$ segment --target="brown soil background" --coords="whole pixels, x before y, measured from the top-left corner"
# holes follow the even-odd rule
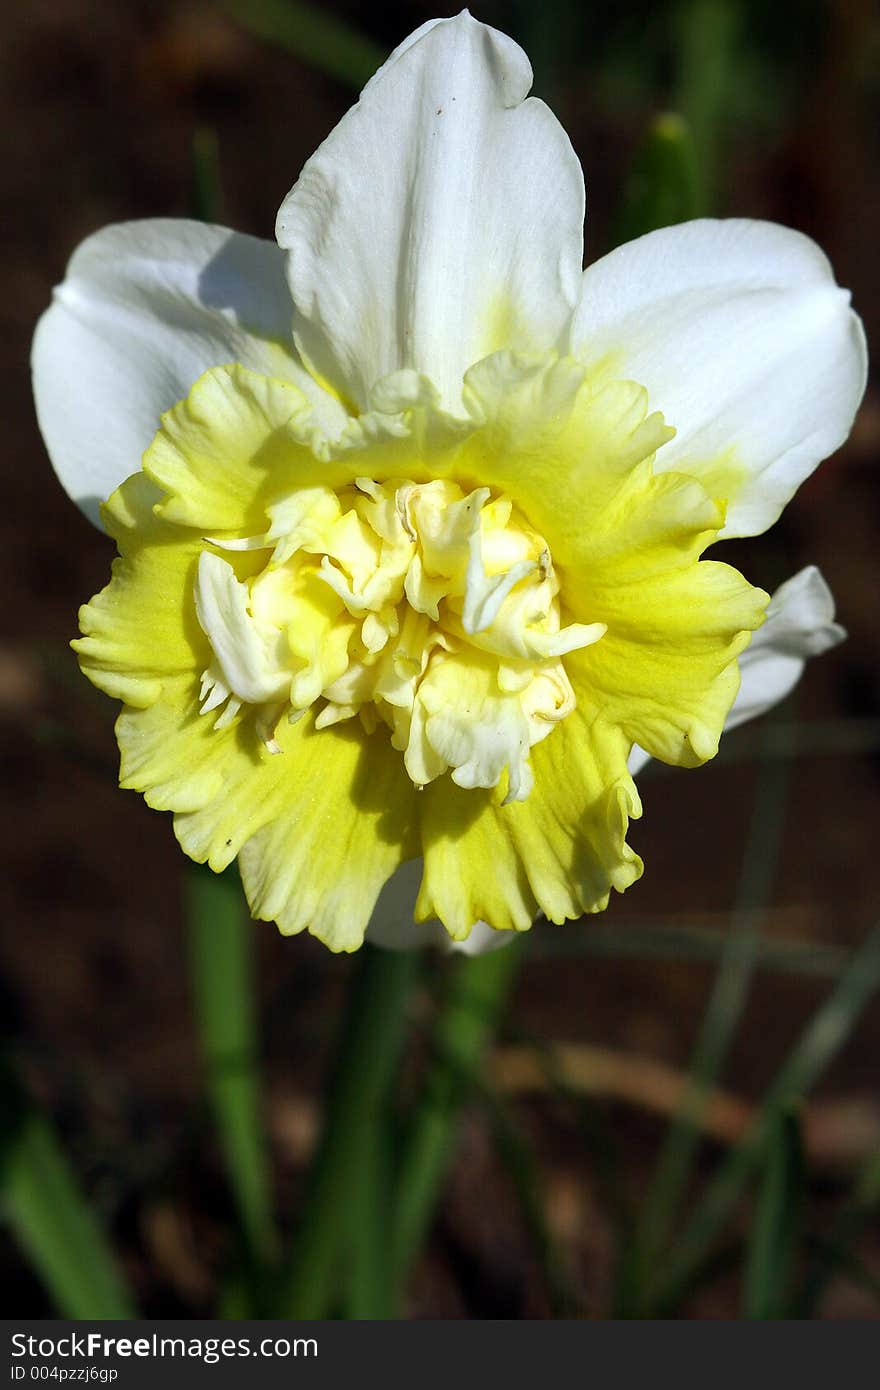
[[[188,213],[193,129],[210,123],[219,135],[227,225],[271,237],[276,209],[303,162],[351,102],[349,90],[244,33],[209,4],[38,0],[5,9],[0,25],[0,153],[6,209],[0,228],[2,459],[3,626],[0,665],[2,761],[3,1007],[6,1032],[32,1089],[46,1104],[88,1191],[107,1218],[147,1315],[197,1316],[210,1309],[227,1242],[228,1213],[218,1158],[202,1118],[181,909],[181,860],[167,819],[115,788],[111,707],[84,686],[68,649],[78,605],[106,582],[111,546],[79,516],[54,479],[33,419],[27,362],[31,330],[75,245],[108,221]],[[798,55],[787,121],[769,138],[745,131],[724,170],[724,211],[783,220],[818,237],[864,318],[870,342],[880,342],[878,143],[878,22],[869,3],[827,5],[821,38]],[[736,556],[754,582],[767,584],[816,561],[832,585],[850,641],[809,669],[796,701],[800,721],[878,720],[880,712],[878,593],[880,397],[874,382],[851,442],[801,490],[775,534]],[[867,749],[830,756],[806,744],[791,767],[782,851],[763,928],[769,937],[854,948],[878,918],[877,832],[880,788],[877,727],[867,724]],[[644,881],[609,911],[622,932],[659,923],[728,925],[758,770],[746,735],[738,756],[698,772],[645,777],[646,814],[631,838],[649,866]],[[542,1038],[609,1048],[629,1058],[684,1066],[712,980],[707,964],[583,958],[531,961],[516,990],[515,1025]],[[411,1287],[412,1316],[539,1317],[547,1314],[527,1237],[479,1117],[468,1120],[434,1238]],[[271,1137],[283,1219],[289,1227],[320,1108],[320,1088],[348,966],[310,940],[283,940],[265,923],[258,931]],[[571,1120],[539,1095],[516,1105],[544,1166],[550,1218],[583,1290],[587,1316],[607,1316],[611,1237],[589,1157]],[[588,259],[600,254],[633,145],[658,98],[615,107],[570,62],[552,97],[588,174]],[[740,1097],[758,1097],[828,985],[804,976],[766,973],[757,978],[724,1083]],[[819,1089],[819,1100],[852,1103],[856,1127],[877,1119],[880,1001],[875,1001]],[[635,1193],[650,1170],[661,1125],[645,1108],[609,1095],[598,1102],[626,1156],[625,1179]],[[333,4],[387,47],[443,6]],[[5,1314],[49,1315],[44,1294],[7,1238],[0,1247]],[[814,1174],[815,1218],[833,1209],[847,1176],[847,1150],[865,1143],[835,1111],[834,1157]],[[826,1317],[876,1317],[877,1305],[841,1281],[825,1300]],[[692,1300],[690,1316],[736,1316],[737,1284],[730,1278]],[[476,7],[478,16],[506,26],[505,5]],[[880,1242],[867,1241],[863,1257],[880,1277]]]

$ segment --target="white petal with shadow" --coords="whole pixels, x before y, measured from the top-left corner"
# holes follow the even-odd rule
[[[149,220],[109,226],[86,239],[73,255],[64,280],[36,329],[32,355],[33,384],[38,418],[54,468],[67,492],[96,525],[99,506],[124,479],[139,469],[142,455],[158,429],[160,415],[186,396],[191,386],[207,369],[233,362],[296,383],[312,401],[318,426],[332,435],[341,432],[347,417],[342,407],[313,381],[296,357],[292,339],[293,311],[284,276],[282,254],[273,243],[213,226],[181,220]]]

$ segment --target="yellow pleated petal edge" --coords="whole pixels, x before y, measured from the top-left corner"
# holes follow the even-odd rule
[[[539,911],[556,922],[605,908],[611,888],[622,891],[641,874],[641,862],[626,843],[628,821],[642,812],[626,763],[633,741],[665,761],[692,765],[711,757],[738,684],[737,657],[762,619],[767,597],[727,566],[699,560],[724,523],[724,502],[690,476],[653,473],[653,456],[672,433],[639,386],[552,354],[536,359],[501,351],[472,368],[465,381],[466,415],[456,419],[439,410],[431,383],[411,372],[396,373],[376,388],[373,411],[351,421],[337,442],[318,437],[300,391],[237,367],[211,370],[166,417],[137,474],[107,504],[103,517],[120,550],[110,585],[80,611],[82,637],[75,645],[85,674],[125,706],[117,724],[122,785],[142,791],[151,806],[175,812],[175,832],[187,854],[219,871],[237,857],[252,910],[291,933],[308,929],[339,951],[358,947],[382,885],[402,861],[422,851],[425,867],[416,916],[437,918],[459,939],[480,919],[500,929],[525,930]],[[316,729],[313,709],[293,723],[282,717],[268,743],[250,707],[222,721],[200,711],[200,683],[213,651],[197,617],[194,590],[200,554],[213,551],[242,583],[261,571],[266,555],[229,542],[263,543],[271,518],[298,489],[342,489],[360,479],[454,480],[462,489],[484,487],[508,497],[545,541],[559,577],[561,621],[607,626],[604,637],[563,657],[576,704],[529,753],[535,784],[526,799],[504,804],[508,777],[491,789],[458,786],[444,773],[417,791],[383,724],[370,733],[357,719]]]
[[[254,917],[276,921],[284,935],[308,930],[335,950],[355,950],[361,943],[377,895],[399,864],[416,851],[412,836],[415,793],[399,758],[353,725],[315,732],[311,715],[293,725],[283,722],[276,733],[282,752],[270,755],[246,723],[217,731],[200,713],[193,694],[178,690],[145,711],[124,711],[116,727],[122,758],[121,786],[139,789],[153,808],[175,810],[174,831],[187,855],[220,871],[238,856],[244,886]]]
[[[162,494],[144,474],[136,474],[119,489],[101,511],[105,527],[120,548],[120,556],[113,562],[111,583],[78,612],[82,637],[72,642],[84,674],[103,692],[136,708],[147,708],[160,697],[165,682],[171,678],[192,673],[197,649],[207,650],[193,610],[182,607],[182,593],[192,590],[192,578],[201,544],[199,536],[171,529],[152,513]]]
[[[554,923],[605,909],[612,886],[621,892],[642,875],[642,862],[626,843],[628,820],[642,814],[638,795],[626,765],[629,746],[623,734],[580,705],[531,753],[536,782],[527,801],[502,805],[501,791],[464,791],[446,778],[425,788],[419,806],[425,868],[416,911],[417,921],[439,918],[456,939],[466,938],[474,921],[483,920],[502,930],[527,930],[540,910]]]
[[[296,480],[298,466],[307,468],[310,452],[297,428],[307,420],[311,409],[306,398],[295,386],[266,378],[235,365],[206,372],[195,384],[187,397],[162,416],[162,426],[144,457],[143,471],[165,495],[157,505],[158,514],[167,521],[203,529],[209,534],[233,530],[254,533],[265,523],[265,509],[261,502],[267,487],[277,485],[280,476]]]

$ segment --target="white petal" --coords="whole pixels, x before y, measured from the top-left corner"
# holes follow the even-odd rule
[[[374,945],[393,950],[405,950],[431,945],[445,951],[468,955],[482,954],[511,943],[516,933],[496,930],[480,920],[472,926],[468,938],[454,942],[437,919],[418,924],[414,920],[414,910],[422,874],[422,860],[416,859],[402,864],[382,889],[366,933],[366,939]]]
[[[725,723],[725,730],[730,730],[747,721],[762,715],[786,697],[798,682],[808,658],[822,654],[845,640],[845,630],[834,621],[833,595],[817,567],[809,566],[784,583],[774,594],[768,607],[766,620],[739,661],[741,677],[740,689]],[[629,759],[629,770],[634,776],[651,758],[639,746],[634,746]]]
[[[767,618],[740,659],[741,686],[725,726],[727,730],[764,713],[787,696],[798,682],[803,671],[807,658],[821,654],[839,644],[846,636],[845,630],[834,621],[835,606],[831,592],[817,567],[810,565],[779,587],[767,608]]]
[[[837,287],[825,256],[809,238],[772,223],[703,220],[654,232],[614,251],[584,272],[581,300],[571,329],[574,354],[594,364],[605,358],[616,375],[636,380],[648,388],[651,407],[661,410],[677,436],[658,453],[657,469],[679,469],[708,477],[726,451],[735,450],[734,468],[743,470],[737,487],[730,489],[726,535],[758,534],[772,524],[803,479],[846,438],[864,389],[867,353],[861,323],[849,307],[849,294]]]
[[[467,937],[460,940],[452,940],[441,926],[445,940],[442,944],[443,948],[454,954],[470,956],[480,955],[497,950],[511,944],[519,933],[511,930],[497,930],[484,921],[479,920],[473,924]]]
[[[500,347],[541,350],[559,344],[579,292],[584,198],[581,170],[564,131],[543,102],[525,98],[533,79],[528,61],[515,42],[463,14],[429,24],[405,41],[364,90],[360,100],[312,157],[280,209],[276,231],[280,245],[290,251],[288,276],[298,313],[297,344],[319,374],[363,410],[376,379],[402,367],[429,374],[447,408],[460,407],[462,373],[475,361]]]
[[[338,433],[346,417],[342,408],[314,383],[295,358],[292,342],[292,307],[283,272],[283,255],[273,243],[193,221],[151,220],[108,227],[87,239],[74,254],[52,304],[40,320],[34,340],[32,364],[37,415],[55,470],[68,493],[94,522],[99,503],[140,466],[141,455],[158,428],[160,414],[186,395],[195,380],[208,368],[237,361],[253,369],[294,381],[320,409],[320,426]]]
[[[633,778],[644,768],[647,763],[651,761],[651,756],[643,749],[638,745],[633,745],[628,761],[628,769]]]

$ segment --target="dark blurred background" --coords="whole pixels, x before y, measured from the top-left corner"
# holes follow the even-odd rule
[[[193,212],[193,139],[215,131],[226,225],[271,238],[276,210],[305,160],[355,98],[352,87],[292,34],[301,56],[258,34],[278,7],[163,0],[34,0],[5,8],[0,25],[0,146],[6,209],[0,230],[3,457],[3,633],[0,657],[3,811],[2,1018],[12,1057],[30,1092],[46,1107],[87,1192],[104,1218],[147,1315],[197,1316],[212,1308],[228,1244],[228,1205],[219,1161],[203,1112],[181,904],[183,865],[168,819],[116,788],[112,706],[82,681],[69,650],[78,605],[106,583],[112,548],[77,512],[54,479],[33,418],[27,363],[32,329],[77,242],[106,222]],[[630,838],[647,863],[645,879],[586,927],[538,929],[492,1069],[538,1156],[549,1224],[584,1316],[609,1316],[615,1233],[591,1134],[618,1148],[623,1192],[637,1195],[652,1169],[664,1121],[677,1097],[737,900],[758,908],[768,957],[755,974],[716,1105],[706,1116],[705,1172],[734,1138],[841,966],[879,917],[877,830],[880,807],[880,627],[878,611],[880,397],[874,379],[850,442],[803,487],[772,536],[730,552],[752,581],[770,587],[808,562],[821,565],[850,640],[809,667],[799,690],[767,728],[734,734],[716,764],[697,772],[648,771],[642,787],[647,813]],[[654,116],[671,108],[691,119],[704,173],[700,199],[720,214],[778,219],[817,238],[864,319],[870,343],[880,341],[880,18],[871,0],[595,4],[484,1],[473,12],[519,38],[534,61],[537,88],[565,124],[586,172],[588,262],[609,248],[636,153]],[[413,1317],[543,1317],[549,1312],[533,1241],[478,1107],[469,1111],[434,1235],[409,1289]],[[284,940],[267,924],[256,927],[270,1137],[282,1219],[291,1222],[320,1115],[320,1090],[349,964],[309,939]],[[857,1171],[880,1147],[880,1001],[873,1001],[807,1103],[804,1119],[812,1223],[831,1223]],[[333,0],[320,14],[345,19],[382,52],[427,18],[458,6]],[[866,1231],[856,1248],[860,1277],[842,1271],[827,1285],[823,1317],[876,1318],[880,1239]],[[50,1314],[46,1296],[10,1237],[0,1237],[5,1316]],[[519,1062],[523,1037],[571,1046],[572,1073],[565,1100]],[[737,1275],[721,1269],[685,1302],[688,1317],[737,1316]]]

